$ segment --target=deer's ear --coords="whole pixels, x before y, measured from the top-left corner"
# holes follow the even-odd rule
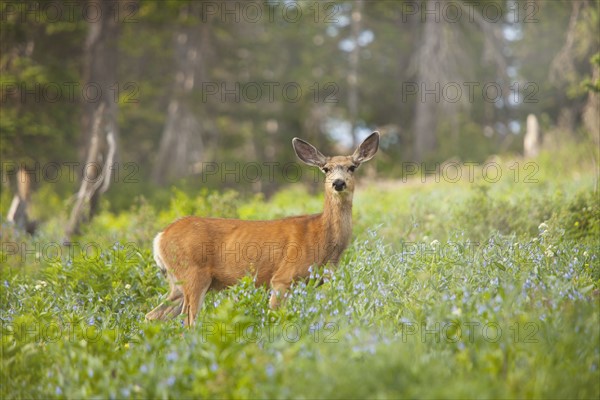
[[[378,149],[379,143],[379,132],[375,131],[364,140],[355,151],[352,157],[354,162],[359,164],[363,162],[367,161],[374,157]]]
[[[314,166],[321,167],[325,165],[326,161],[326,157],[321,153],[313,146],[309,143],[305,141],[298,138],[294,138],[292,142],[296,155],[305,163],[309,165]]]

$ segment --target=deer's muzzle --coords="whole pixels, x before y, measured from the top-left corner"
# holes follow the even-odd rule
[[[346,187],[346,183],[345,181],[340,179],[336,179],[332,184],[335,190],[339,192],[339,191],[343,191]]]

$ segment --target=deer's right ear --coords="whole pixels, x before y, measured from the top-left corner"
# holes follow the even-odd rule
[[[326,157],[315,148],[314,146],[307,142],[298,138],[294,138],[292,141],[293,147],[297,156],[304,162],[309,165],[314,166],[321,167],[326,164]]]

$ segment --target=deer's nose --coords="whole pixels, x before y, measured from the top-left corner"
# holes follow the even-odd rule
[[[336,179],[332,184],[335,190],[339,192],[340,191],[344,190],[346,187],[346,183],[344,180],[340,179]]]

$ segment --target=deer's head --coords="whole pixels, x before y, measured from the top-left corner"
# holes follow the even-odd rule
[[[362,163],[371,159],[377,151],[379,143],[379,132],[374,132],[362,142],[351,156],[338,156],[326,157],[311,144],[295,137],[292,142],[295,151],[298,157],[305,163],[312,166],[317,166],[325,175],[325,188],[326,192],[336,195],[352,195],[354,188],[354,172]]]

